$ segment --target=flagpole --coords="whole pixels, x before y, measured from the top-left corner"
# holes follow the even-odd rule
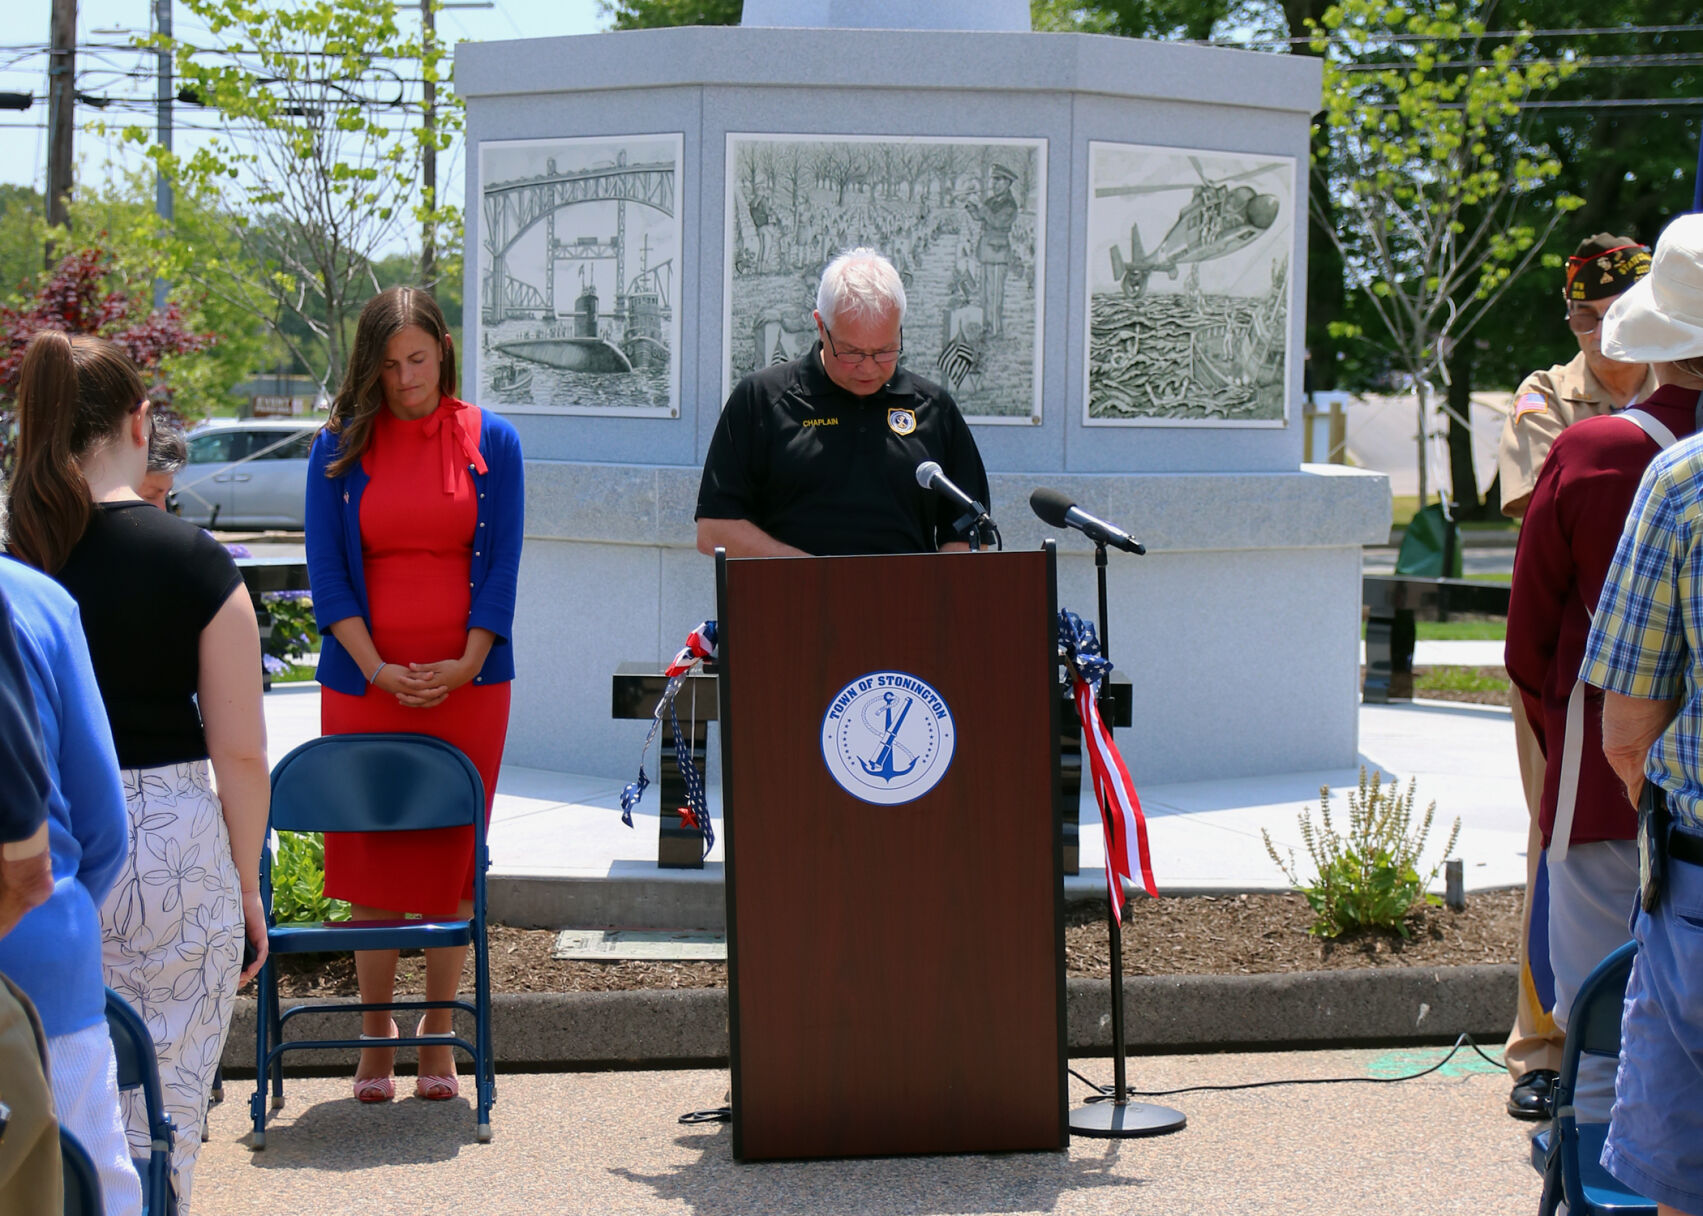
[[[1071,1111],[1070,1128],[1073,1135],[1101,1138],[1137,1138],[1164,1134],[1183,1129],[1187,1116],[1172,1108],[1128,1100],[1121,925],[1117,909],[1122,900],[1109,900],[1107,921],[1110,962],[1110,993],[1114,1084],[1111,1093]],[[1098,631],[1101,656],[1109,661],[1108,556],[1105,540],[1095,539],[1095,560],[1098,600]],[[1108,866],[1108,882],[1121,882],[1121,878]]]

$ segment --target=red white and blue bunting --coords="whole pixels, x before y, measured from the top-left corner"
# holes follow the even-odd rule
[[[1098,711],[1098,696],[1102,682],[1112,671],[1111,661],[1102,655],[1095,627],[1067,610],[1059,611],[1059,646],[1070,676],[1073,698],[1082,727],[1082,744],[1090,769],[1105,836],[1105,864],[1112,917],[1122,920],[1123,880],[1133,882],[1138,871],[1148,896],[1158,897],[1151,866],[1145,820],[1133,782],[1111,733]]]
[[[675,706],[677,695],[689,673],[703,661],[716,657],[717,625],[715,621],[705,621],[690,633],[684,646],[665,669],[668,682],[653,714],[653,720],[641,750],[641,760],[637,779],[625,786],[620,799],[623,824],[633,827],[632,812],[639,804],[650,782],[644,770],[644,759],[667,713],[672,728],[676,757],[686,792],[687,805],[678,809],[684,823],[699,830],[703,839],[703,855],[707,857],[716,839],[708,808],[703,778],[694,761],[690,744],[683,736]]]

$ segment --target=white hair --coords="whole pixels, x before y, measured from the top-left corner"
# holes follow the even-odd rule
[[[844,319],[857,321],[870,316],[884,316],[895,312],[902,325],[907,304],[904,286],[896,269],[886,257],[869,247],[858,247],[838,255],[825,268],[818,288],[816,309],[825,324],[830,326]]]

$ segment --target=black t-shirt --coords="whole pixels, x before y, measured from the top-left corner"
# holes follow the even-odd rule
[[[56,577],[78,603],[94,669],[111,726],[121,768],[142,768],[201,759],[209,755],[195,697],[199,680],[200,633],[243,580],[228,552],[205,531],[147,502],[98,503],[87,530]]]
[[[748,375],[734,388],[712,437],[694,518],[747,519],[777,540],[816,555],[927,553],[958,537],[952,526],[960,512],[938,493],[920,487],[914,474],[919,463],[936,460],[950,479],[982,504],[991,507],[985,469],[967,423],[945,389],[901,369],[876,393],[861,398],[836,386],[820,366],[820,342],[802,358]]]

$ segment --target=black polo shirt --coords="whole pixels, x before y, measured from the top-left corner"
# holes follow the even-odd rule
[[[968,426],[947,390],[900,368],[880,390],[865,398],[847,392],[831,381],[820,364],[820,341],[803,358],[754,373],[741,380],[728,399],[710,445],[694,518],[747,519],[777,540],[815,555],[926,553],[959,538],[951,526],[960,513],[942,496],[917,485],[916,466],[932,459],[967,493],[991,508],[986,472]]]

